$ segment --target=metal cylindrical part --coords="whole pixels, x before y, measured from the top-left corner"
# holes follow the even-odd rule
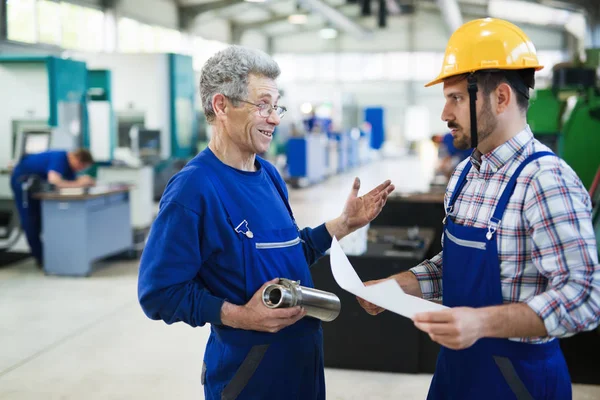
[[[298,282],[285,279],[280,279],[280,283],[269,285],[264,289],[262,297],[264,305],[270,308],[284,308],[298,306],[302,306],[307,312],[306,316],[313,317],[328,322],[335,320],[339,315],[341,308],[341,304],[339,299],[335,294],[311,288],[300,286]]]
[[[291,289],[290,289],[278,284],[274,284],[266,287],[263,293],[263,302],[268,308],[291,307],[295,305],[295,301]]]
[[[334,294],[316,289],[299,286],[301,295],[300,305],[304,307],[307,312],[307,316],[311,316],[327,322],[335,320],[339,315],[341,308],[341,304],[339,298]]]

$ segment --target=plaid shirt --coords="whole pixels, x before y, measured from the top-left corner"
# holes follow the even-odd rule
[[[497,232],[502,294],[505,303],[525,302],[541,317],[550,337],[568,337],[582,330],[590,330],[598,325],[600,317],[600,270],[594,233],[591,221],[591,201],[579,178],[565,162],[556,157],[546,156],[532,162],[521,172]],[[455,170],[446,190],[445,201],[446,208],[462,171],[468,161],[474,165],[467,175],[466,181],[450,215],[460,225],[481,228],[487,227],[498,200],[514,171],[532,153],[550,150],[535,140],[528,126],[516,136],[486,155],[473,153],[470,160],[464,160]],[[442,253],[411,269],[418,280],[425,299],[442,299]],[[533,343],[547,342],[551,338],[511,338],[514,340]]]

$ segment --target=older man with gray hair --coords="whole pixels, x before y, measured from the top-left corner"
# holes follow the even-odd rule
[[[204,385],[206,399],[325,399],[321,324],[319,320],[308,317],[302,308],[271,309],[262,304],[261,293],[265,287],[281,278],[299,281],[305,286],[313,287],[309,267],[329,248],[333,236],[340,239],[368,223],[378,215],[394,188],[388,180],[364,196],[358,197],[360,182],[356,178],[341,215],[313,229],[297,227],[289,203],[285,183],[273,165],[257,156],[268,150],[275,129],[287,109],[278,104],[280,97],[276,82],[280,72],[278,65],[265,53],[238,46],[231,46],[210,58],[202,69],[200,88],[205,115],[214,128],[209,146],[187,164],[168,184],[141,260],[138,291],[140,304],[148,317],[171,324],[182,321],[194,327],[211,323],[211,334],[206,348],[201,380]]]

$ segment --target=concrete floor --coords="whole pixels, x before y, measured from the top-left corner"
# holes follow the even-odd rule
[[[0,269],[0,400],[36,400],[203,399],[200,375],[204,347],[208,337],[209,327],[195,329],[183,324],[168,325],[146,318],[136,300],[138,261],[100,263],[96,272],[89,278],[49,277],[37,270],[30,259]],[[377,162],[349,173],[329,179],[325,183],[289,193],[299,226],[316,225],[340,213],[355,175],[361,176],[364,192],[389,177],[404,191],[424,190],[431,174],[423,166],[430,162],[431,153],[425,150],[423,157],[396,159]],[[432,375],[412,375],[326,369],[328,399],[344,400],[425,399]],[[600,386],[574,385],[574,399],[600,399]],[[345,245],[351,250],[354,238],[349,237]]]

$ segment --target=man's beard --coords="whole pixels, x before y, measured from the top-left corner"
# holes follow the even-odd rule
[[[492,132],[496,129],[498,121],[492,112],[490,99],[486,97],[481,111],[477,118],[478,131],[478,143],[480,143],[492,134]],[[471,132],[466,131],[456,124],[451,121],[448,125],[449,128],[461,129],[462,134],[456,136],[453,140],[453,144],[456,149],[463,150],[471,149]]]

